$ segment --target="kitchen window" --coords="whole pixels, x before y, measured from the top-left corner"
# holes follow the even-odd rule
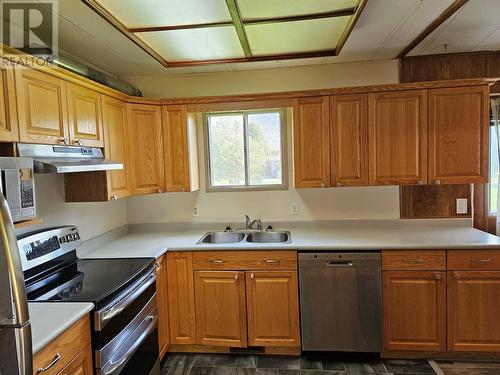
[[[283,110],[262,110],[258,111],[243,111],[206,114],[207,174],[207,191],[260,190],[287,189],[288,185],[286,169],[286,150],[284,116]]]

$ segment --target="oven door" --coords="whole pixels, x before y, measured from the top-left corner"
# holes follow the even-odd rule
[[[119,348],[112,355],[108,362],[101,367],[97,369],[97,375],[160,375],[158,340],[157,310],[155,306],[153,310],[149,311],[139,324],[135,327],[130,335],[126,337]]]

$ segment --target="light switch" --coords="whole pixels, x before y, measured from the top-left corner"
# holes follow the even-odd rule
[[[193,212],[192,212],[194,217],[198,217],[199,215],[199,210],[198,206],[194,206],[193,208]]]
[[[298,215],[298,203],[294,202],[292,204],[291,202],[290,210],[290,214],[293,215]]]
[[[456,199],[456,213],[459,214],[467,214],[468,212],[468,199],[464,198],[462,199]]]

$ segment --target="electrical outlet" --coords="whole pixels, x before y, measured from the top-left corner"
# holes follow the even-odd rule
[[[468,212],[468,199],[464,198],[462,199],[456,199],[456,213],[459,214],[467,214]]]
[[[290,214],[293,215],[298,215],[298,203],[294,202],[292,204],[291,202],[290,210]]]
[[[192,213],[194,217],[198,217],[199,215],[199,210],[198,206],[194,206],[192,212]]]

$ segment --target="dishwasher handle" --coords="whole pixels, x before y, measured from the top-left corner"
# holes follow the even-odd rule
[[[351,267],[353,266],[353,262],[349,260],[331,260],[326,263],[326,265],[329,267]]]

